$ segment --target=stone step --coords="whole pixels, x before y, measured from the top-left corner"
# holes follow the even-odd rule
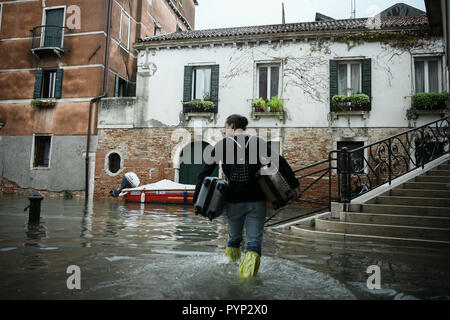
[[[415,178],[415,182],[425,182],[442,183],[450,183],[450,177],[442,176],[436,176],[420,175],[422,176],[418,176]]]
[[[442,176],[442,177],[446,176],[450,176],[450,170],[433,170],[435,169],[428,171],[427,174],[429,176]]]
[[[442,217],[426,216],[410,215],[388,214],[371,213],[353,212],[340,212],[340,221],[343,222],[357,223],[368,224],[391,225],[418,226],[422,227],[443,228],[450,228],[450,217]]]
[[[437,169],[440,170],[450,170],[450,164],[442,164],[438,166]]]
[[[348,234],[333,232],[318,231],[298,226],[291,226],[290,229],[293,234],[310,239],[325,239],[328,241],[343,241],[347,243],[351,241],[375,243],[386,245],[401,246],[406,246],[410,248],[427,248],[430,250],[443,250],[447,251],[450,250],[450,241],[441,241],[418,239],[407,238],[387,237],[367,235]]]
[[[443,183],[423,182],[407,182],[403,184],[402,183],[403,188],[408,189],[420,189],[439,190],[450,190],[450,183]]]
[[[399,205],[406,205],[423,206],[446,207],[450,213],[450,199],[446,198],[436,198],[416,197],[394,196],[380,196],[376,198],[376,203],[380,204]]]
[[[440,228],[420,227],[393,225],[370,224],[354,223],[347,223],[337,220],[317,219],[315,223],[317,231],[321,231],[351,234],[381,236],[401,238],[420,239],[442,241],[450,241],[450,228]]]
[[[419,197],[430,198],[450,198],[450,190],[434,190],[414,189],[392,189],[389,193],[393,196]]]
[[[446,217],[450,217],[450,212],[449,208],[444,207],[424,206],[402,205],[371,204],[361,204],[361,212],[368,213],[394,214],[407,215],[432,216]],[[351,206],[352,212],[359,211],[359,209],[353,209]]]

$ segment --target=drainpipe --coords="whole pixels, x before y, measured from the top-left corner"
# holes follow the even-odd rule
[[[111,33],[111,24],[112,12],[113,0],[109,0],[108,10],[107,25],[107,37],[106,42],[105,63],[104,77],[103,86],[103,92],[106,93],[108,92],[109,66],[110,51]]]
[[[85,185],[85,197],[86,201],[87,201],[89,194],[89,156],[90,142],[91,130],[92,114],[93,104],[99,101],[104,97],[106,96],[106,92],[102,95],[91,99],[89,107],[89,111],[88,130],[87,136],[86,151],[86,157],[85,162],[86,160],[85,173],[85,180],[86,178]]]
[[[106,31],[107,35],[106,39],[105,62],[105,66],[103,84],[103,94],[92,99],[91,99],[89,107],[88,128],[86,148],[85,169],[85,199],[87,203],[89,196],[89,168],[90,170],[89,161],[89,156],[90,142],[91,130],[92,114],[93,104],[101,100],[102,98],[107,96],[108,87],[109,65],[110,46],[111,38],[111,22],[112,12],[113,0],[109,0],[108,3],[107,29]]]

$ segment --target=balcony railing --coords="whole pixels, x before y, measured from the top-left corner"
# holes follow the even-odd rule
[[[37,26],[30,30],[32,34],[32,42],[31,49],[32,53],[40,57],[42,53],[43,54],[54,53],[60,56],[64,51],[63,45],[64,39],[64,34],[66,30],[70,32],[72,30],[66,27],[56,26],[46,25],[48,26]]]

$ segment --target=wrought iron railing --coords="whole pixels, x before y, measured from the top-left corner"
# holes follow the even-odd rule
[[[294,172],[300,184],[300,191],[302,196],[296,202],[305,204],[313,210],[268,225],[265,227],[270,227],[279,224],[284,223],[320,212],[328,210],[330,208],[332,200],[332,183],[330,183],[332,178],[331,173],[331,160],[327,159],[296,170]],[[274,213],[264,222],[267,223],[279,213],[279,210]],[[328,188],[328,194],[321,192],[322,188]]]
[[[301,197],[297,201],[315,209],[310,212],[268,225],[267,227],[283,223],[322,211],[329,210],[332,202],[348,203],[352,200],[387,183],[391,184],[393,180],[421,167],[423,169],[426,164],[450,152],[449,142],[450,138],[450,116],[398,134],[371,144],[351,150],[344,148],[330,152],[327,159],[294,171],[300,183]],[[266,222],[272,219],[278,213],[274,213]]]
[[[62,50],[64,33],[67,29],[68,32],[72,30],[66,27],[50,25],[44,26],[37,26],[30,30],[32,34],[32,44],[31,49],[44,48],[58,48]]]
[[[330,157],[336,154],[339,195],[339,202],[348,203],[353,199],[379,187],[386,183],[390,184],[395,179],[420,167],[424,168],[424,165],[449,152],[449,116],[422,126],[404,132],[362,147],[351,150],[344,148],[338,151],[331,151]]]

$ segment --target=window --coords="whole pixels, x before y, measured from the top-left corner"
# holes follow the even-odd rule
[[[193,69],[193,74],[192,99],[210,100],[211,84],[211,67],[197,67]]]
[[[60,99],[62,95],[62,87],[63,69],[58,69],[54,70],[38,70],[36,74],[34,93],[33,97],[34,99],[47,98],[53,98]]]
[[[51,142],[51,136],[35,136],[34,147],[34,160],[33,167],[49,167],[50,150]]]
[[[441,59],[436,57],[431,58],[419,58],[414,60],[415,80],[415,93],[426,92],[441,92],[442,84]]]
[[[112,173],[116,173],[120,170],[121,166],[121,158],[119,154],[117,153],[111,153],[108,157],[108,170]]]
[[[179,3],[182,7],[183,1],[182,0],[179,0]]]
[[[361,62],[357,61],[347,62],[339,62],[338,67],[338,95],[344,95],[349,96],[355,94],[361,93]]]
[[[2,4],[0,4],[0,31],[1,29],[2,15]]]
[[[119,42],[125,45],[127,49],[129,48],[130,44],[130,37],[131,19],[129,15],[123,10],[122,9],[120,21]]]
[[[184,30],[177,24],[176,28],[176,32],[181,32]]]
[[[156,36],[161,34],[161,29],[155,22],[154,29],[154,35]]]
[[[56,70],[45,70],[44,72],[42,89],[41,98],[55,98],[56,84]]]
[[[41,46],[46,47],[53,47],[62,48],[63,35],[64,15],[65,8],[59,8],[57,9],[45,9],[45,26],[42,31]]]
[[[127,97],[131,96],[133,87],[133,83],[120,77],[116,75],[115,82],[115,87],[114,96],[117,97]]]
[[[371,58],[367,58],[358,60],[346,60],[344,58],[334,60],[330,60],[329,68],[329,77],[330,81],[329,85],[330,93],[330,111],[335,112],[336,110],[333,101],[333,97],[339,95],[349,96],[361,93],[367,95],[369,98],[369,104],[363,107],[364,111],[370,111],[372,102],[372,67]]]
[[[219,78],[220,74],[219,69],[219,65],[206,65],[196,66],[188,65],[184,67],[183,96],[183,104],[195,99],[205,100],[209,100],[214,103],[214,113],[217,113],[217,110],[219,102]],[[188,113],[192,111],[184,111]],[[185,110],[184,105],[182,110]]]
[[[262,98],[266,100],[270,100],[274,96],[278,97],[279,93],[279,89],[280,67],[279,65],[259,65],[257,69],[258,75],[258,81],[257,79],[258,86],[258,90],[259,98]]]
[[[359,172],[363,170],[364,166],[363,150],[353,153],[350,154],[351,160],[351,171],[355,172]],[[337,149],[340,150],[345,147],[350,151],[364,146],[364,142],[356,141],[338,141],[337,144]],[[341,172],[342,164],[342,159],[338,158],[338,164],[337,169],[339,174]],[[342,155],[342,153],[339,154]]]
[[[147,0],[148,3],[151,7],[152,3],[152,0]]]

